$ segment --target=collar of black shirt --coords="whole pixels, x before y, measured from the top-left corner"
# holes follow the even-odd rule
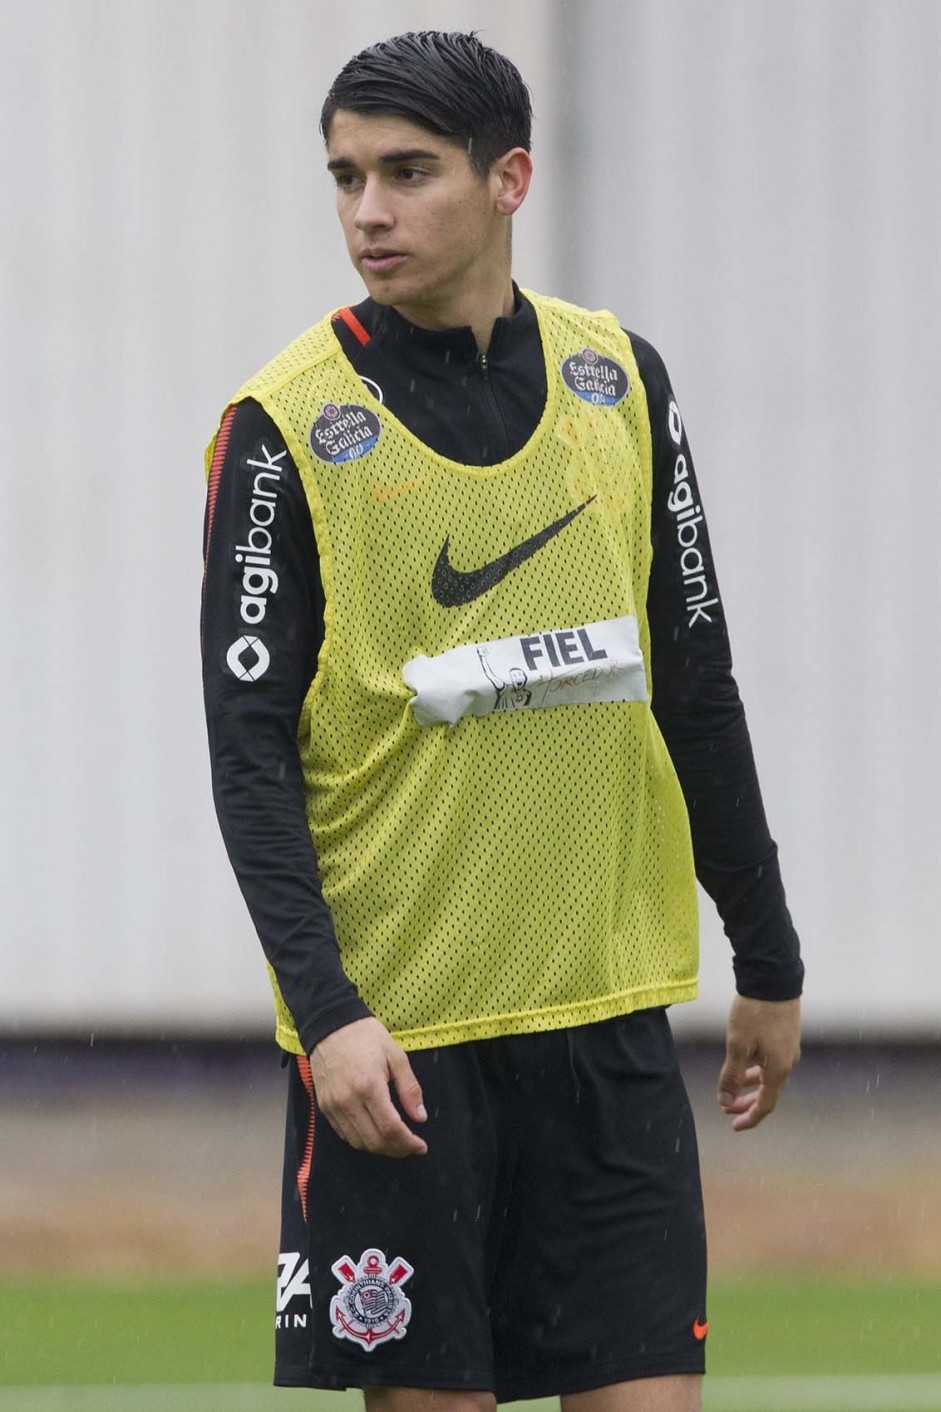
[[[450,365],[472,364],[478,361],[478,348],[471,328],[467,326],[440,330],[425,329],[411,323],[390,306],[383,306],[368,297],[350,310],[372,341],[401,355],[409,346],[427,350],[437,350],[448,355]],[[490,361],[501,356],[511,355],[531,338],[537,327],[535,310],[514,282],[514,310],[511,315],[500,317],[495,322],[488,354]],[[357,366],[364,343],[341,318],[335,317],[334,327],[342,347],[353,365]]]

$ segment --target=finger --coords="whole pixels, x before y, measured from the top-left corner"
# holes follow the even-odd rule
[[[374,1099],[368,1094],[356,1094],[324,1111],[335,1132],[353,1149],[378,1155],[405,1156],[427,1150],[426,1145],[411,1132],[402,1120],[389,1099],[387,1087],[383,1085],[382,1092]]]
[[[340,1111],[329,1112],[321,1106],[321,1111],[327,1119],[331,1127],[340,1139],[352,1147],[361,1150],[361,1143],[354,1128],[348,1122]]]
[[[741,1114],[750,1110],[755,1100],[755,1095],[754,1091],[740,1095],[730,1102],[722,1105],[722,1111],[727,1115]]]
[[[771,1113],[776,1105],[776,1100],[770,1100],[765,1089],[761,1088],[753,1098],[746,1111],[735,1116],[731,1125],[734,1132],[739,1132],[754,1129]]]
[[[788,1074],[783,1071],[775,1071],[769,1074],[766,1072],[756,1092],[750,1095],[748,1106],[744,1111],[736,1109],[737,1115],[732,1124],[733,1131],[744,1131],[758,1126],[776,1107],[787,1081]]]
[[[354,1150],[376,1154],[389,1155],[397,1155],[386,1152],[387,1139],[375,1122],[365,1106],[357,1102],[332,1113],[327,1113],[328,1120],[336,1133]]]
[[[380,1080],[374,1084],[363,1084],[358,1088],[351,1089],[341,1097],[324,1095],[318,1105],[338,1136],[356,1150],[398,1157],[427,1152],[427,1145],[409,1129],[392,1103],[387,1082]]]
[[[744,1049],[736,1047],[727,1051],[720,1073],[720,1084],[725,1083],[734,1086],[738,1086],[744,1081],[749,1065],[749,1058],[753,1059]]]
[[[424,1105],[422,1090],[405,1052],[400,1050],[393,1057],[390,1062],[393,1081],[398,1098],[409,1117],[416,1121],[423,1122],[427,1120],[427,1112]]]
[[[337,1135],[354,1150],[371,1152],[381,1150],[383,1140],[368,1110],[368,1093],[361,1094],[355,1091],[351,1091],[340,1099],[333,1095],[320,1102],[319,1106]]]
[[[720,1073],[718,1088],[718,1102],[723,1109],[730,1107],[743,1090],[754,1087],[762,1081],[762,1071],[759,1066],[751,1066],[727,1060]]]
[[[426,1154],[428,1144],[410,1129],[395,1108],[387,1092],[367,1103],[367,1112],[377,1143],[368,1150],[389,1156],[400,1157]]]

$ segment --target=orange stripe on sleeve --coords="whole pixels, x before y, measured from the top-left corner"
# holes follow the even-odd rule
[[[207,568],[216,502],[221,474],[229,442],[232,424],[236,409],[234,405],[228,408],[223,418],[215,443],[210,468],[208,482],[204,560],[204,571],[202,580],[201,599],[204,600]]]
[[[206,552],[207,559],[208,554],[220,478],[227,450],[236,409],[234,405],[228,408],[223,418],[215,443],[208,481]]]

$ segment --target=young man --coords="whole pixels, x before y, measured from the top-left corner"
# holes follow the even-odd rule
[[[664,1010],[696,993],[696,873],[719,907],[734,949],[737,985],[718,1100],[737,1131],[753,1127],[773,1109],[797,1056],[801,964],[764,816],[686,434],[661,359],[613,319],[517,289],[511,278],[511,224],[531,180],[529,96],[514,66],[468,34],[405,34],[355,56],[336,79],[321,115],[343,232],[369,297],[315,325],[238,392],[210,448],[203,625],[206,698],[216,804],[227,847],[269,961],[290,1082],[278,1294],[276,1383],[365,1390],[369,1412],[485,1412],[500,1401],[560,1394],[566,1412],[689,1412],[698,1407],[706,1330],[704,1235],[695,1136]]]

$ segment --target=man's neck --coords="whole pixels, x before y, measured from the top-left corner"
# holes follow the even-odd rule
[[[392,306],[400,316],[418,327],[431,330],[471,327],[481,355],[487,353],[496,319],[512,315],[515,307],[515,295],[509,273],[491,288],[464,292],[455,299],[439,304],[404,303]]]

